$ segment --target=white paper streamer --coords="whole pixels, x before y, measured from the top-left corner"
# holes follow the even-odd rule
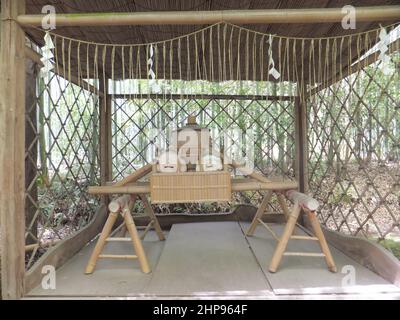
[[[40,71],[41,77],[45,78],[49,75],[50,71],[54,69],[54,64],[53,66],[52,60],[54,57],[53,51],[55,47],[50,34],[47,31],[44,37],[45,45],[41,48],[42,52],[42,56],[41,60],[43,64],[43,66]]]
[[[379,36],[380,41],[378,44],[378,49],[380,53],[378,57],[381,62],[380,64],[380,68],[383,74],[385,75],[389,75],[391,74],[390,63],[391,59],[387,52],[389,49],[390,37],[387,32],[385,28],[381,27],[381,30]]]
[[[153,67],[154,61],[153,62],[154,50],[152,43],[149,48],[149,59],[147,60],[148,68],[148,75],[150,79],[149,84],[150,91],[153,93],[161,93],[161,89],[159,85],[157,84],[155,79],[156,77]]]
[[[273,38],[271,34],[269,37],[268,43],[269,45],[268,51],[269,59],[270,62],[268,67],[269,69],[268,74],[272,76],[276,79],[278,79],[280,78],[280,74],[278,70],[275,68],[275,64],[273,58],[272,48]]]

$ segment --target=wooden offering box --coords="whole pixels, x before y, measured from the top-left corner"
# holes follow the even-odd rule
[[[173,203],[214,202],[231,201],[231,177],[229,172],[225,171],[214,171],[212,172],[197,172],[175,173],[153,173],[150,178],[150,185],[151,199],[152,203]]]

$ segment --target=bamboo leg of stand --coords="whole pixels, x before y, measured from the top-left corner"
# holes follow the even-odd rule
[[[269,268],[269,272],[276,272],[277,268],[278,268],[282,258],[287,246],[287,244],[294,230],[300,211],[300,206],[296,203],[293,208],[292,212],[289,217],[284,229],[283,233],[274,252]]]
[[[321,249],[325,256],[325,259],[328,266],[328,269],[332,272],[337,272],[337,269],[332,256],[324,235],[319,222],[314,212],[313,212],[306,210],[308,216],[316,237],[318,238]]]
[[[142,194],[141,196],[140,194],[140,199],[141,199],[144,206],[150,218],[153,222],[154,228],[157,234],[160,241],[164,241],[165,239],[165,237],[158,220],[153,210],[153,209],[148,201],[147,196]]]
[[[145,253],[139,236],[137,231],[136,226],[128,208],[124,210],[124,218],[127,229],[131,237],[133,245],[141,267],[143,273],[150,273],[151,271],[147,258]]]
[[[278,192],[276,193],[278,201],[283,212],[285,216],[286,221],[287,221],[290,215],[290,212],[286,203],[285,200],[284,196],[280,193]]]
[[[251,236],[253,235],[255,230],[258,223],[258,219],[262,217],[265,211],[272,196],[272,191],[269,190],[264,197],[262,202],[256,213],[250,226],[247,232],[246,233],[247,236]]]
[[[109,236],[111,232],[113,226],[118,216],[118,213],[110,212],[109,215],[98,240],[90,258],[87,265],[85,270],[85,274],[89,274],[93,273],[95,267],[97,262],[98,258],[102,251],[106,242],[106,240]]]

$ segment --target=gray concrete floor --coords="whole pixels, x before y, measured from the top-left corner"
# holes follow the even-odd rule
[[[56,272],[56,290],[45,290],[39,286],[30,292],[27,298],[106,298],[110,297],[130,299],[163,298],[224,298],[233,299],[240,298],[275,299],[279,298],[292,299],[312,299],[318,297],[329,299],[364,298],[400,298],[400,289],[354,261],[333,247],[332,252],[339,271],[335,274],[327,270],[323,258],[291,257],[284,257],[278,272],[274,274],[268,273],[267,268],[275,246],[275,242],[267,231],[260,226],[253,237],[245,237],[244,232],[248,227],[247,223],[228,222],[181,223],[174,225],[167,235],[167,241],[158,241],[154,232],[149,232],[143,244],[152,268],[153,272],[147,275],[142,273],[136,260],[100,260],[93,275],[84,275],[84,268],[96,242],[91,242]],[[122,254],[131,254],[134,250],[129,242],[112,242],[107,244],[105,253]],[[298,251],[319,252],[318,244],[311,241],[291,241],[287,250]],[[355,271],[354,284],[344,280],[349,269]],[[279,234],[282,229],[281,225],[271,224],[272,228]],[[302,229],[296,229],[297,234],[303,234]]]

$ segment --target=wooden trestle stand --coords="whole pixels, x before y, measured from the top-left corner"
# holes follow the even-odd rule
[[[284,195],[280,192],[275,192],[279,203],[287,220],[283,233],[280,237],[262,220],[262,216],[267,213],[266,210],[274,192],[269,190],[264,197],[262,202],[246,234],[248,236],[252,236],[258,224],[262,225],[271,233],[273,237],[278,243],[276,247],[271,261],[269,266],[269,270],[272,274],[277,271],[283,256],[295,256],[318,257],[324,257],[326,261],[328,268],[331,272],[337,272],[337,269],[320,225],[315,213],[319,205],[318,201],[302,193],[293,190],[285,191],[285,196],[295,204],[290,212],[285,202]],[[322,253],[299,252],[285,252],[289,240],[305,240],[318,241],[321,247]],[[315,236],[293,235],[294,230],[302,208],[307,215],[313,229]]]
[[[165,238],[157,218],[145,194],[128,194],[120,197],[110,202],[109,207],[109,215],[86,267],[85,274],[92,274],[99,258],[122,259],[138,259],[143,273],[150,273],[151,269],[141,242],[151,228],[154,228],[158,236],[159,240],[165,240]],[[101,254],[106,244],[106,243],[112,241],[131,241],[136,255],[121,255]],[[135,203],[140,198],[150,219],[149,224],[145,227],[142,235],[140,238],[131,212]],[[118,186],[122,186],[129,182],[135,181],[148,173],[148,169],[152,166],[146,166],[114,185]],[[112,229],[120,213],[123,218],[123,223],[112,232]],[[123,237],[112,237],[121,229]],[[127,230],[130,238],[124,237]]]
[[[91,274],[94,269],[98,258],[138,258],[143,272],[150,273],[150,268],[132,217],[130,213],[135,201],[140,197],[151,219],[150,223],[145,229],[144,236],[150,227],[154,227],[160,240],[164,240],[164,236],[156,217],[146,197],[150,193],[152,203],[178,203],[220,201],[230,201],[232,192],[258,190],[267,192],[247,232],[248,236],[252,236],[258,224],[262,224],[270,232],[278,243],[269,268],[270,272],[276,272],[281,260],[284,255],[305,256],[324,256],[330,271],[336,272],[336,267],[319,223],[314,211],[318,208],[318,201],[304,194],[295,191],[298,187],[297,182],[288,180],[272,181],[257,172],[245,172],[246,178],[238,179],[232,178],[227,169],[229,167],[240,171],[241,167],[234,161],[227,161],[227,165],[222,166],[224,155],[220,154],[222,170],[205,172],[201,165],[199,172],[187,172],[188,166],[182,173],[177,164],[168,164],[165,168],[174,168],[173,172],[163,173],[158,171],[158,165],[146,165],[117,183],[108,186],[90,187],[89,194],[127,194],[109,203],[110,214],[87,266],[86,273]],[[107,241],[130,241],[126,238],[111,238],[110,234],[118,214],[122,214],[124,221],[124,228],[128,231],[137,255],[102,255],[101,253]],[[273,194],[275,194],[287,220],[282,236],[279,238],[274,232],[262,219]],[[290,239],[297,240],[314,240],[319,242],[323,253],[291,252],[285,252],[287,244]],[[307,214],[315,234],[315,237],[292,235],[302,208]],[[187,126],[182,129],[189,128],[198,134],[198,141],[206,141],[205,146],[208,148],[209,132],[196,124],[194,117],[190,117]],[[191,154],[197,161],[201,154],[200,150],[204,145],[198,150],[194,147],[190,149]],[[295,204],[290,213],[285,201],[285,196]],[[137,182],[142,178],[151,173],[150,182]],[[201,134],[205,135],[206,139],[200,139]]]

